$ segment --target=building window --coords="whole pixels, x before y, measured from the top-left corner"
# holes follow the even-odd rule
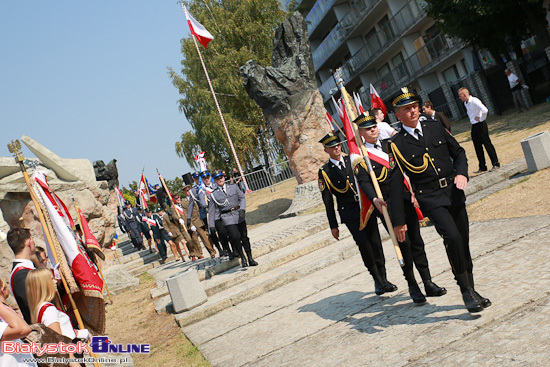
[[[395,74],[398,80],[400,80],[408,76],[406,65],[404,62],[404,58],[401,52],[400,51],[397,55],[392,58],[392,62],[395,72]]]
[[[393,38],[394,34],[393,30],[392,29],[391,24],[387,15],[386,15],[378,22],[379,32],[378,32],[381,44],[383,45],[387,43]]]
[[[452,66],[444,71],[443,70],[443,75],[446,82],[453,82],[459,79],[459,76],[458,71],[456,67],[456,65],[454,65]]]

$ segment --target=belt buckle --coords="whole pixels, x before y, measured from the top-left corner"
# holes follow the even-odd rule
[[[439,179],[439,187],[442,188],[448,187],[447,186],[447,180],[446,178],[443,178]]]

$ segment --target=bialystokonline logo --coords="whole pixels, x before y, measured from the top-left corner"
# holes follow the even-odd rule
[[[150,353],[150,344],[113,344],[107,336],[93,336],[90,345],[92,352],[97,353]]]
[[[79,342],[75,344],[55,343],[48,343],[40,344],[35,342],[28,344],[15,341],[6,341],[1,343],[2,345],[2,353],[7,354],[15,354],[22,353],[33,354],[37,356],[41,356],[45,354],[52,354],[85,353],[89,354],[89,347],[86,343]]]

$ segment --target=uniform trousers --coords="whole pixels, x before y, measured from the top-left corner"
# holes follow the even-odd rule
[[[247,254],[251,252],[250,242],[247,234],[247,230],[246,221],[243,221],[237,224],[225,225],[225,227],[229,236],[233,252],[241,256],[245,255],[242,252],[244,246],[244,250]]]
[[[215,230],[210,232],[212,236],[212,232],[215,235],[217,231],[217,233],[219,240],[224,251],[228,253],[233,252],[230,247],[229,244],[229,236],[226,228],[223,224],[222,219],[217,219],[219,220],[215,220]]]
[[[486,121],[482,121],[472,125],[471,131],[471,135],[479,165],[479,170],[487,170],[486,162],[483,148],[484,146],[493,166],[500,166],[498,159],[496,151],[491,141],[489,136],[488,127]]]
[[[211,256],[215,256],[216,252],[213,246],[212,242],[208,233],[208,231],[206,231],[206,226],[202,226],[204,227],[196,227],[196,231],[192,233],[196,236],[198,235],[201,239],[203,243],[210,255]],[[194,239],[198,242],[198,238]]]
[[[375,280],[378,280],[378,275],[385,275],[385,261],[376,215],[371,215],[364,229],[359,231],[360,224],[360,220],[356,219],[347,221],[344,223],[350,231],[355,242],[358,247],[364,264]]]
[[[453,272],[455,276],[467,272],[471,274],[473,269],[473,265],[470,252],[469,243],[469,222],[465,204],[458,204],[460,205],[444,206],[435,208],[426,213],[433,223],[437,231],[443,238],[446,251]]]
[[[159,232],[155,232],[153,233],[156,244],[160,255],[163,260],[167,257],[167,249],[165,241],[167,242],[171,240],[167,233],[164,229]]]

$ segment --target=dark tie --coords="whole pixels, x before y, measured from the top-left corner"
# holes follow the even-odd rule
[[[415,129],[415,132],[418,138],[418,141],[422,143],[423,144],[425,144],[425,142],[422,134],[420,130],[419,129]]]
[[[375,144],[374,147],[376,149],[381,149],[381,146],[377,144]]]
[[[345,166],[343,162],[339,162],[341,171],[344,172],[345,172]]]

